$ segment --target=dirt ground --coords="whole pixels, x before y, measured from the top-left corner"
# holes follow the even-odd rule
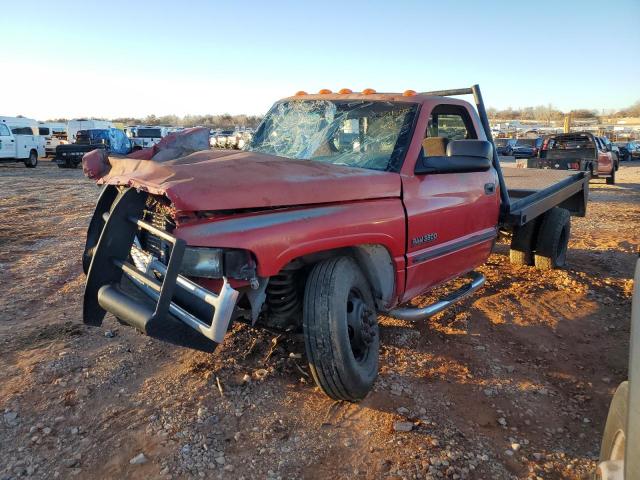
[[[448,478],[453,479],[588,478],[595,465],[609,402],[617,384],[626,379],[632,274],[640,240],[640,162],[622,164],[615,187],[593,182],[587,218],[574,218],[567,269],[547,272],[509,265],[507,244],[500,244],[482,271],[488,279],[484,290],[422,325],[382,318],[381,372],[374,391],[359,405],[330,401],[311,382],[301,338],[237,326],[213,355],[186,350],[150,339],[108,317],[102,328],[85,327],[81,319],[84,279],[80,263],[85,230],[99,190],[77,170],[62,170],[43,160],[35,171],[18,164],[0,166],[0,479],[27,478],[242,478],[247,479]]]

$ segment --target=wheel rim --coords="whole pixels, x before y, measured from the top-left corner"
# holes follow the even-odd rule
[[[351,289],[348,296],[346,308],[347,312],[347,325],[351,350],[356,361],[360,363],[366,359],[369,351],[369,348],[375,336],[375,329],[374,331],[375,319],[374,312],[370,309],[364,300],[362,294],[356,289]]]
[[[36,164],[37,160],[37,159],[36,155],[32,152],[31,154],[30,152],[30,158],[29,156],[30,163],[33,167]]]

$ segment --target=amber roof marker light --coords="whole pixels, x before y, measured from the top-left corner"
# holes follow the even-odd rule
[[[295,96],[302,96],[307,95],[307,92],[305,91],[300,90],[295,93]]]
[[[408,89],[410,90],[405,90],[402,95],[405,96],[415,96],[417,94],[416,91],[412,90]]]
[[[317,93],[322,94],[329,94],[334,93],[329,89],[322,89]]]
[[[367,89],[362,90],[361,94],[365,95],[369,95],[377,93],[375,89],[369,88],[365,88]]]
[[[338,91],[339,94],[350,94],[354,92],[351,89],[347,88],[343,88]]]

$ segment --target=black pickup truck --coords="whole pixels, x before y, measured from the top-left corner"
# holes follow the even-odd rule
[[[106,149],[114,153],[127,154],[132,151],[132,144],[128,137],[119,129],[112,128],[110,129],[91,129],[78,131],[76,135],[76,142],[72,144],[57,145],[54,162],[61,168],[77,168],[81,162],[84,154],[99,148]]]
[[[589,172],[591,178],[605,178],[607,184],[615,184],[615,162],[611,151],[606,148],[600,139],[589,132],[573,132],[547,136],[545,138],[538,158],[529,159],[526,166],[532,168],[559,170],[584,171]]]

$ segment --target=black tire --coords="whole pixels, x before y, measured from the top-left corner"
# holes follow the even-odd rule
[[[614,185],[615,183],[616,169],[617,168],[613,167],[610,176],[606,178],[606,184],[610,185]]]
[[[564,266],[566,259],[570,234],[570,215],[567,210],[557,207],[555,207],[543,215],[537,237],[534,259],[535,266],[542,270],[548,270]]]
[[[510,248],[510,263],[517,265],[534,265],[534,251],[539,223],[536,218],[520,227],[515,227],[512,238]]]
[[[38,162],[38,156],[36,151],[35,150],[31,150],[28,158],[26,159],[25,159],[24,163],[27,168],[34,168],[37,166]]]
[[[602,439],[600,455],[600,462],[611,460],[624,460],[625,446],[626,435],[625,431],[627,423],[629,390],[628,382],[623,382],[618,387],[611,402]]]
[[[368,282],[354,260],[348,257],[337,257],[320,262],[314,266],[306,282],[303,316],[303,330],[309,366],[315,381],[325,394],[334,399],[355,402],[363,399],[372,388],[378,373],[379,343],[379,332],[374,300]]]

